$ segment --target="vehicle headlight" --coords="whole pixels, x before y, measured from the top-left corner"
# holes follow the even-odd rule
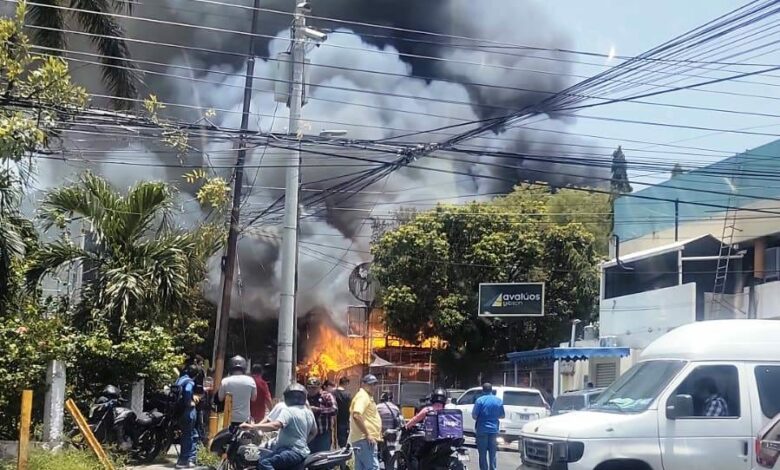
[[[572,441],[566,442],[557,442],[553,444],[553,461],[564,462],[576,462],[580,460],[584,453],[584,443]]]

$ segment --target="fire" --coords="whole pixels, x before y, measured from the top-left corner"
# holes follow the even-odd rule
[[[317,376],[323,378],[330,377],[339,372],[364,363],[364,338],[350,338],[327,325],[321,324],[309,338],[314,342],[308,349],[307,358],[299,368],[299,372],[309,376]]]

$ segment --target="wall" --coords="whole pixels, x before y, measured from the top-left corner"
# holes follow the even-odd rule
[[[767,319],[771,318],[775,319],[780,318],[780,281],[776,281],[758,285],[755,287],[756,297],[756,306],[757,318],[762,319]]]
[[[696,290],[694,283],[650,291],[600,301],[600,337],[616,336],[618,346],[636,349],[643,349],[652,341],[675,327],[694,322],[696,317]]]

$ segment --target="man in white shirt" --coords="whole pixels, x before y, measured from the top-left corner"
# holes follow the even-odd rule
[[[219,389],[218,395],[219,401],[224,401],[225,397],[228,393],[232,395],[232,406],[231,425],[238,425],[242,423],[249,422],[251,417],[250,402],[257,400],[257,388],[254,379],[250,376],[246,375],[247,367],[247,360],[240,356],[234,356],[229,363],[229,376],[224,378]]]

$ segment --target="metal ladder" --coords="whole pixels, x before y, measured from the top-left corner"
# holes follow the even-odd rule
[[[734,312],[739,310],[736,306],[728,304],[725,300],[725,292],[728,278],[728,274],[731,257],[734,253],[734,241],[735,233],[740,230],[736,228],[739,209],[737,206],[738,202],[736,194],[737,190],[735,185],[728,202],[722,231],[721,240],[714,282],[712,302],[713,314],[717,319],[725,306]],[[743,161],[740,161],[737,170],[737,179],[742,173]]]

